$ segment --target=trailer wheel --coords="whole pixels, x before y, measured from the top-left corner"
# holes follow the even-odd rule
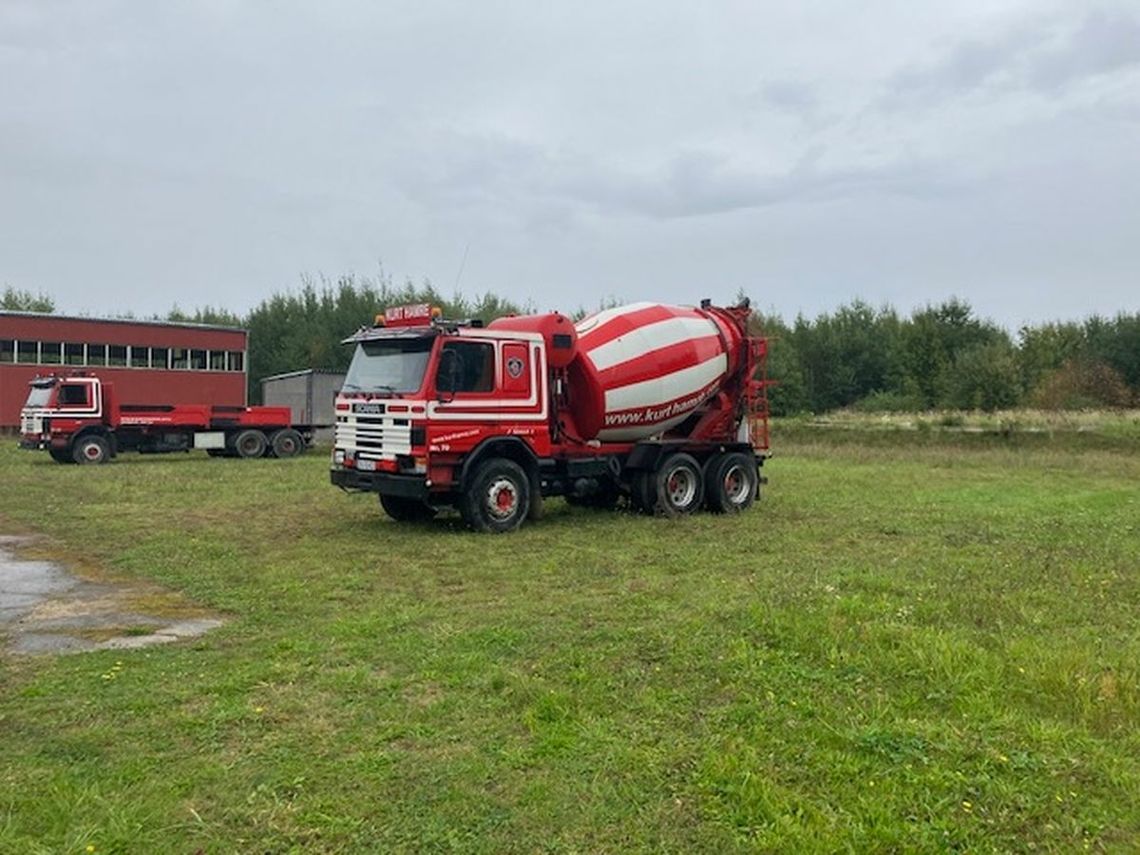
[[[110,446],[105,438],[96,434],[89,434],[75,441],[72,448],[72,455],[74,462],[82,464],[102,464],[108,462],[110,455]]]
[[[515,462],[502,458],[490,458],[478,467],[460,503],[460,511],[466,523],[474,530],[495,533],[504,533],[517,529],[528,516],[531,502],[530,481],[523,469]]]
[[[435,517],[437,510],[422,501],[405,497],[379,494],[379,503],[386,514],[395,521],[402,522],[409,522],[426,521]]]
[[[667,458],[658,468],[655,481],[656,493],[656,509],[668,517],[692,513],[701,505],[704,497],[703,477],[700,466],[692,456],[685,453],[677,453]]]
[[[267,448],[266,436],[260,431],[251,429],[243,431],[237,435],[234,441],[234,449],[239,457],[249,459],[263,456]]]
[[[302,453],[305,447],[303,439],[299,432],[291,428],[285,428],[274,433],[270,441],[273,453],[278,458],[288,458],[296,456]]]
[[[706,466],[706,502],[708,509],[716,513],[739,513],[752,505],[756,497],[759,480],[758,470],[755,459],[745,453],[729,453],[712,457]]]

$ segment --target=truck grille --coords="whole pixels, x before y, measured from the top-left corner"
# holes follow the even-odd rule
[[[335,431],[335,447],[358,459],[385,460],[394,460],[397,455],[407,455],[411,453],[411,425],[408,419],[379,415],[354,413],[346,415],[338,415]]]
[[[27,435],[40,435],[44,429],[44,419],[42,415],[23,413],[21,415],[21,433]]]

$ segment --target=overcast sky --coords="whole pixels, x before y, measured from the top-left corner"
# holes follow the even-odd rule
[[[209,304],[243,312],[276,291],[297,288],[302,273],[375,275],[380,265],[397,280],[429,278],[443,293],[489,291],[545,309],[592,307],[602,299],[724,302],[742,289],[762,308],[813,315],[856,297],[904,309],[959,294],[981,314],[1008,324],[1140,309],[1140,1],[960,0],[953,2],[515,2],[171,0],[0,0],[0,285],[49,294],[64,312],[152,314]]]

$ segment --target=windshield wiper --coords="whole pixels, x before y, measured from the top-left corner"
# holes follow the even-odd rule
[[[379,392],[384,392],[395,395],[397,391],[395,387],[387,384],[375,384],[366,389],[366,388],[353,383],[346,383],[341,386],[341,391],[356,391]]]

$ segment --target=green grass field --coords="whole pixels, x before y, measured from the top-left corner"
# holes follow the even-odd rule
[[[46,533],[52,553],[95,574],[159,582],[229,619],[225,627],[178,646],[56,657],[0,656],[0,852],[617,851],[1137,851],[1140,837],[1140,443],[1103,447],[1061,437],[1032,441],[892,435],[867,444],[778,429],[765,499],[743,517],[698,516],[674,521],[548,505],[548,519],[503,537],[469,534],[454,517],[415,527],[387,522],[371,496],[347,496],[328,485],[324,453],[287,461],[125,456],[104,467],[58,466],[44,456],[0,448],[0,531]]]

